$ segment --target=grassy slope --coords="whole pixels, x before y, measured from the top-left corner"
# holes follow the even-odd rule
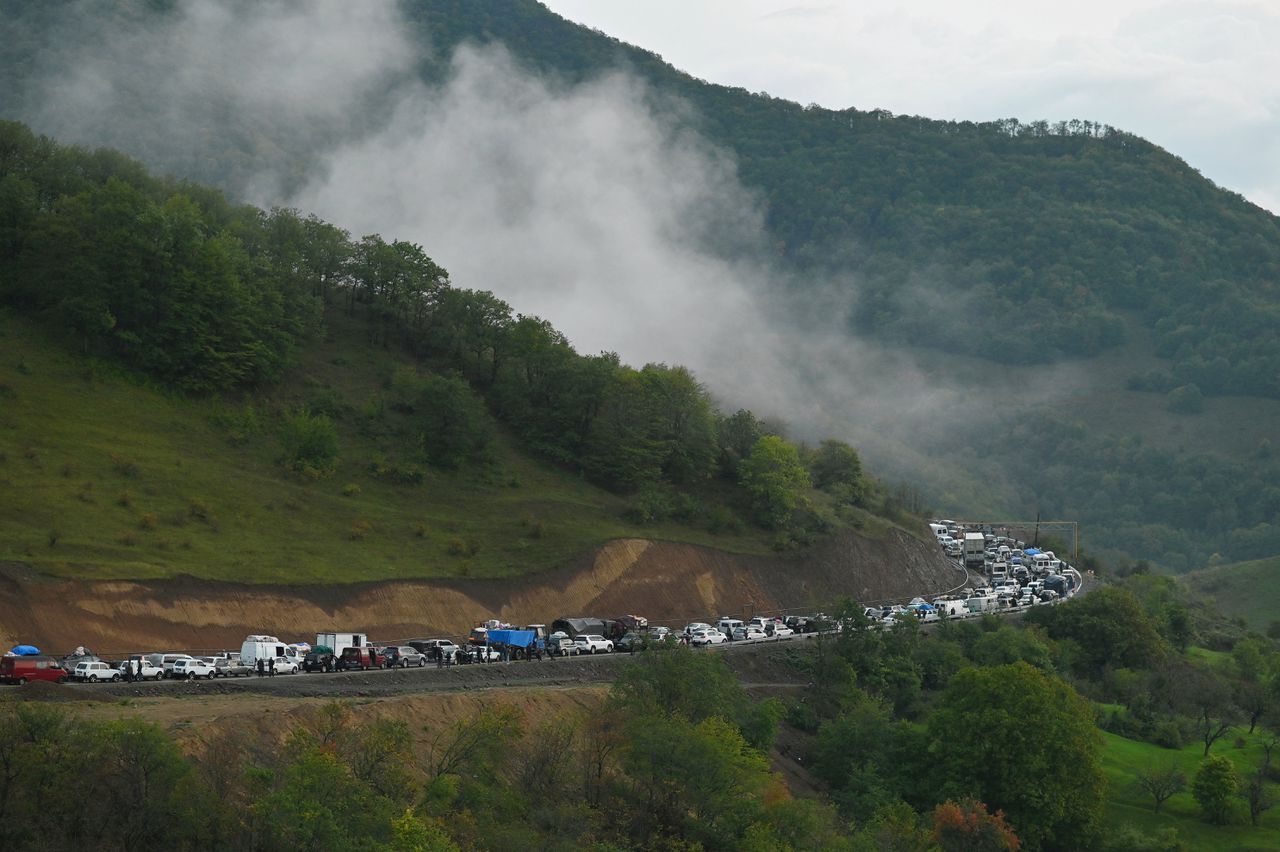
[[[242,411],[249,402],[260,412],[277,411],[317,393],[356,410],[379,391],[392,361],[386,353],[360,345],[357,329],[337,332],[310,352],[272,397],[247,400],[185,400],[164,395],[51,346],[40,331],[15,318],[0,318],[0,560],[20,560],[57,575],[96,578],[155,578],[182,574],[223,580],[298,583],[450,576],[486,577],[525,574],[565,564],[610,538],[632,536],[696,542],[734,551],[763,551],[764,534],[720,535],[678,525],[633,526],[619,517],[625,502],[569,473],[520,455],[507,435],[498,434],[495,466],[485,471],[429,472],[422,486],[395,485],[368,472],[375,453],[396,455],[394,438],[361,436],[349,417],[340,418],[341,462],[333,478],[304,483],[275,463],[280,451],[269,414],[259,415],[263,426],[239,447],[214,415]],[[371,527],[364,539],[353,538],[353,526],[363,521]],[[359,494],[343,496],[347,485],[359,486]],[[475,553],[453,553],[470,544]]]
[[[1106,733],[1101,758],[1110,789],[1104,819],[1105,824],[1112,827],[1127,823],[1148,832],[1174,827],[1192,849],[1213,850],[1280,850],[1280,810],[1272,810],[1263,814],[1258,827],[1250,826],[1243,802],[1239,803],[1238,823],[1226,826],[1215,826],[1203,821],[1197,804],[1189,791],[1174,796],[1164,803],[1161,813],[1155,814],[1151,798],[1134,786],[1134,771],[1149,767],[1164,767],[1175,761],[1191,781],[1202,759],[1203,744],[1193,743],[1180,750],[1171,750]],[[1234,747],[1235,733],[1216,744],[1211,753],[1229,758],[1241,774],[1255,770],[1262,758],[1260,743],[1266,739],[1260,734],[1250,736],[1241,730],[1238,735],[1247,743],[1244,748]]]
[[[1213,598],[1221,611],[1231,617],[1242,617],[1254,629],[1265,630],[1272,621],[1280,620],[1280,591],[1275,582],[1280,573],[1280,556],[1266,559],[1216,566],[1187,574],[1183,578],[1196,592]]]

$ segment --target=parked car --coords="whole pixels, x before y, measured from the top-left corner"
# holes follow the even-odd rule
[[[162,668],[164,672],[164,677],[172,677],[174,665],[179,659],[192,659],[191,655],[179,653],[157,653],[148,655],[148,661],[153,665]]]
[[[197,678],[213,679],[216,669],[212,663],[198,658],[187,658],[175,661],[170,675],[172,678],[193,680]]]
[[[735,630],[744,624],[743,620],[727,617],[721,617],[715,626],[719,631],[723,633],[731,639],[733,639]]]
[[[693,622],[685,626],[683,631],[684,635],[690,637],[697,631],[702,630],[711,629],[711,625],[701,622]]]
[[[123,674],[127,676],[128,671],[127,667],[131,665],[135,668],[135,676],[141,680],[161,680],[165,675],[163,668],[152,663],[147,656],[135,655],[121,662],[116,668]]]
[[[582,634],[574,638],[574,642],[578,645],[580,653],[611,653],[614,649],[613,642],[598,634]]]
[[[213,661],[215,668],[215,676],[220,677],[239,677],[243,676],[247,677],[252,675],[253,671],[251,667],[243,663],[239,658],[223,657],[215,657]]]
[[[426,655],[411,646],[393,646],[385,649],[387,658],[386,667],[391,668],[395,667],[406,668],[411,666],[422,667],[426,665],[427,659]]]
[[[41,680],[62,683],[68,681],[68,673],[55,658],[45,655],[27,655],[23,656],[7,656],[0,658],[0,682],[21,685],[31,681]]]
[[[773,626],[771,631],[767,631],[775,638],[786,638],[794,635],[795,631],[790,627],[783,623],[775,623]]]
[[[436,658],[435,652],[438,648],[447,663],[455,660],[460,647],[449,638],[433,638],[431,639],[418,639],[410,640],[407,644],[424,654],[430,662],[434,662]]]
[[[561,633],[554,633],[547,638],[546,646],[549,653],[555,656],[570,656],[579,654],[579,647],[567,634]]]
[[[82,682],[119,681],[123,678],[119,670],[113,669],[107,662],[100,661],[85,661],[78,663],[70,675],[70,679]]]
[[[498,662],[502,659],[501,655],[497,650],[486,645],[476,645],[463,650],[459,662],[469,662],[473,663],[488,662]]]
[[[377,667],[377,661],[372,647],[348,647],[343,649],[337,661],[337,668],[341,671],[356,670],[354,669],[364,670]]]
[[[333,671],[336,666],[336,660],[335,655],[326,650],[319,651],[314,648],[303,657],[302,667],[305,672],[314,672]]]
[[[647,644],[647,637],[639,633],[633,632],[627,632],[617,642],[616,647],[618,651],[630,651],[643,649]]]
[[[695,646],[704,646],[721,644],[727,641],[727,637],[717,629],[713,627],[709,627],[705,629],[694,631],[690,639],[690,645]]]
[[[765,639],[768,635],[758,626],[753,624],[745,625],[740,625],[735,628],[731,636],[733,641],[752,640]]]

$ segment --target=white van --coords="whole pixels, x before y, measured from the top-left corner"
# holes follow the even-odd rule
[[[261,659],[265,665],[270,659],[275,661],[274,672],[279,673],[285,672],[290,673],[298,671],[300,663],[296,649],[280,641],[277,637],[265,635],[249,635],[241,647],[241,660],[246,665],[256,669],[257,661]]]
[[[940,538],[947,534],[947,529],[943,524],[937,523],[929,523],[929,527],[935,536],[935,538]]]
[[[716,624],[717,629],[731,639],[733,638],[733,632],[735,628],[745,626],[742,620],[725,617],[722,617]]]

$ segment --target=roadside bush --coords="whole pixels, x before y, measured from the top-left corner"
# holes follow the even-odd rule
[[[351,541],[363,541],[369,534],[372,530],[372,525],[367,520],[359,519],[352,524],[349,530],[348,536]]]
[[[344,485],[341,491],[342,496],[347,497],[354,497],[360,495],[362,490],[358,484],[353,483],[349,483]]]
[[[142,514],[139,518],[139,528],[145,531],[151,531],[155,530],[158,524],[158,516],[154,513],[148,512]]]
[[[306,474],[317,473],[323,475],[332,472],[336,464],[339,445],[336,428],[330,419],[323,415],[313,415],[306,411],[299,411],[287,417],[281,427],[280,438],[284,453],[283,461],[286,466],[297,472]]]

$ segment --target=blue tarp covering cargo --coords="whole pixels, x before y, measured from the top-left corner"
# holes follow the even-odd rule
[[[536,644],[536,635],[534,631],[526,630],[499,629],[488,631],[487,639],[490,646],[499,644],[513,647],[528,648]]]
[[[10,653],[14,655],[23,656],[32,656],[40,654],[40,650],[34,646],[21,644],[15,646]]]

